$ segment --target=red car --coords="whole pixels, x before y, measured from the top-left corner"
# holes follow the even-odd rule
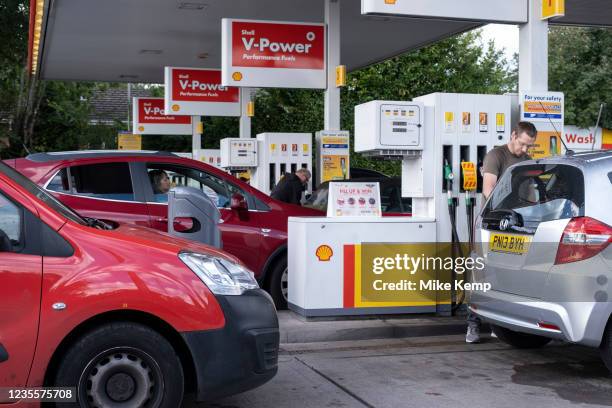
[[[259,288],[252,273],[238,259],[204,245],[181,239],[144,227],[82,218],[15,170],[0,162],[0,345],[0,403],[17,402],[17,406],[38,406],[29,402],[27,388],[46,386],[73,387],[55,396],[57,402],[66,402],[71,397],[83,406],[138,406],[175,408],[181,405],[184,389],[194,389],[198,400],[208,400],[253,388],[271,379],[276,374],[279,337],[277,316],[270,296]]]
[[[164,194],[156,194],[148,175],[153,170],[163,170],[169,174],[173,185],[200,188],[216,202],[221,214],[222,222],[220,226],[224,250],[237,257],[253,271],[260,285],[270,293],[279,309],[285,308],[287,299],[287,217],[292,216],[322,216],[323,212],[277,201],[225,172],[201,162],[162,152],[81,152],[39,153],[7,162],[83,216],[138,224],[164,231],[168,230],[167,219],[168,209]]]

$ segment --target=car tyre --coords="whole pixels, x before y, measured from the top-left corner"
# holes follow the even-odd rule
[[[160,334],[144,325],[126,322],[117,322],[98,327],[79,338],[62,357],[57,370],[54,383],[55,386],[76,387],[77,402],[56,405],[61,408],[84,407],[129,407],[174,408],[181,406],[184,390],[184,382],[182,366],[179,358],[171,344]]]
[[[518,332],[499,326],[493,325],[492,328],[496,336],[502,341],[514,347],[523,349],[530,348],[537,348],[542,347],[549,343],[552,339],[550,338],[531,334]]]
[[[275,263],[271,273],[269,284],[269,292],[273,300],[277,310],[283,310],[287,309],[288,295],[288,275],[287,258],[283,257]]]
[[[600,346],[600,350],[601,358],[609,371],[612,372],[612,322],[607,325],[605,332],[604,333],[603,338]]]

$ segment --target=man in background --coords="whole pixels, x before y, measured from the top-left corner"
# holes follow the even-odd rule
[[[306,187],[311,177],[311,173],[308,169],[302,168],[297,170],[294,174],[287,172],[275,187],[271,193],[271,197],[277,200],[292,204],[301,205],[302,192],[306,190]]]

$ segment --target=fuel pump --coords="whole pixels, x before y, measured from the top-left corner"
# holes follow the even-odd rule
[[[460,241],[457,230],[457,215],[458,199],[453,196],[453,186],[454,174],[448,160],[445,157],[444,162],[443,175],[445,182],[445,187],[447,191],[447,204],[451,228],[451,256],[455,258],[463,256]],[[456,291],[453,291],[451,299],[453,304],[452,309],[454,311],[461,305],[464,297],[463,293],[458,300]],[[452,274],[452,281],[456,281],[456,273],[453,269]]]

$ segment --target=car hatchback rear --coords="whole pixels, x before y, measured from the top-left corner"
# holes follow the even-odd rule
[[[612,248],[608,245],[612,240],[612,213],[609,209],[612,198],[612,152],[596,152],[525,162],[512,167],[503,175],[477,220],[475,228],[476,255],[484,257],[485,269],[473,272],[473,281],[491,284],[491,290],[471,292],[471,310],[500,328],[501,339],[518,346],[541,345],[554,338],[596,347],[601,344],[612,310],[609,295],[609,282],[612,277]]]

